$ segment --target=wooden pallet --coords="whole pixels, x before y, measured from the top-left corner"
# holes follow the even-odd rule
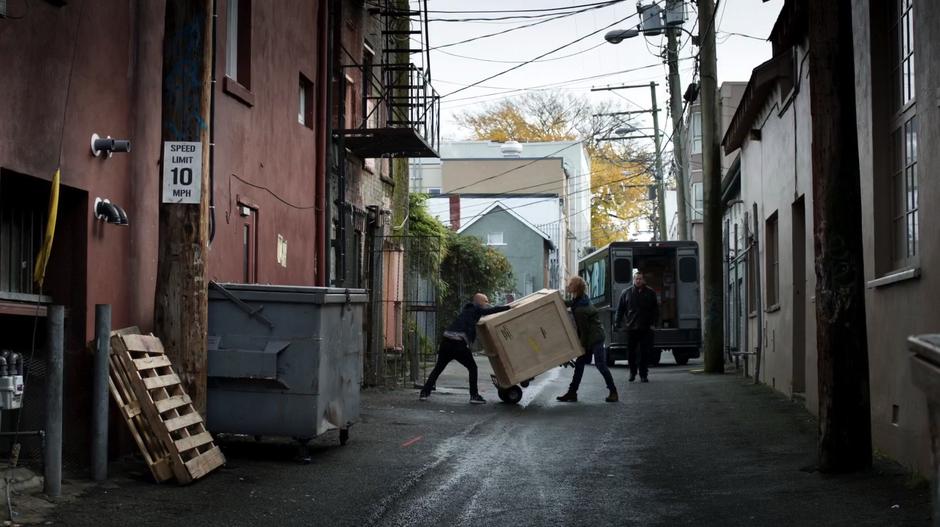
[[[195,409],[189,396],[185,393],[160,340],[153,336],[122,330],[111,335],[111,371],[119,386],[111,393],[120,392],[115,397],[122,410],[134,436],[157,481],[164,481],[173,476],[179,483],[186,484],[202,477],[225,463],[224,456],[205,427],[202,417]]]

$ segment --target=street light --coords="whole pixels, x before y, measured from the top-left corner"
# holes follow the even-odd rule
[[[635,29],[618,29],[607,32],[604,37],[607,42],[614,44],[618,44],[626,39],[633,38],[639,35],[639,30],[634,28]]]

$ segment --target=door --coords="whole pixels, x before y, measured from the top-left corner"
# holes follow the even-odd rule
[[[239,204],[241,222],[242,246],[241,250],[242,256],[242,282],[248,284],[253,283],[257,283],[257,240],[258,212],[256,208],[242,204]]]
[[[683,329],[694,329],[700,327],[700,292],[698,266],[698,247],[678,247],[677,252],[677,259],[678,275],[677,288],[678,328]]]
[[[792,245],[791,249],[793,274],[792,295],[792,344],[793,356],[792,387],[793,393],[805,393],[806,357],[806,260],[805,205],[804,198],[800,197],[792,206]]]
[[[629,248],[616,248],[611,250],[612,271],[611,273],[610,316],[606,317],[610,325],[606,328],[610,337],[610,345],[626,346],[626,332],[613,332],[613,324],[620,298],[623,292],[628,288],[632,286],[633,274],[633,251]]]

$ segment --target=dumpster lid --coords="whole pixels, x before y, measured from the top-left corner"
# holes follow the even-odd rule
[[[264,302],[287,302],[291,301],[313,303],[364,303],[368,301],[368,293],[366,289],[284,285],[262,284],[218,283],[211,281],[209,291],[210,298],[220,299],[227,297],[218,289],[221,288],[240,299]]]

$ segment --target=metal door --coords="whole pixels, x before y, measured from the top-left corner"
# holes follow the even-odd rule
[[[613,332],[614,319],[621,296],[625,290],[632,286],[633,276],[633,250],[629,248],[613,248],[610,255],[611,263],[611,271],[610,275],[611,285],[610,310],[609,322],[604,325],[610,336],[609,346],[626,346],[626,331]]]
[[[679,247],[677,251],[677,263],[678,273],[677,292],[679,324],[679,329],[691,329],[700,327],[700,283],[697,247]]]

